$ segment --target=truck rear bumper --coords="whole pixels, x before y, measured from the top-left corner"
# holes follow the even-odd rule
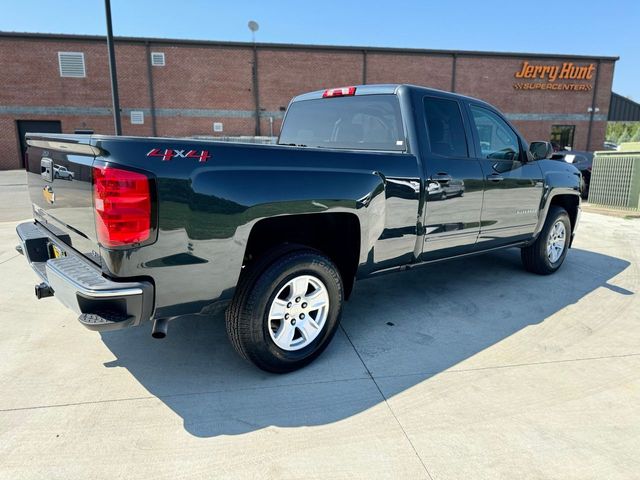
[[[154,288],[150,282],[143,281],[129,282],[116,282],[103,276],[100,269],[53,236],[49,231],[37,223],[27,222],[17,226],[17,233],[20,239],[22,251],[33,270],[38,274],[43,283],[36,286],[36,297],[42,298],[53,294],[59,301],[79,315],[78,320],[87,328],[97,331],[113,330],[135,325],[150,319],[153,311]]]

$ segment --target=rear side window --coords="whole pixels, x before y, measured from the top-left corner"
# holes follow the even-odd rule
[[[278,143],[282,145],[293,145],[315,147],[389,151],[406,151],[405,138],[398,98],[394,95],[362,95],[308,100],[296,102],[289,107]]]
[[[424,97],[424,104],[429,140],[432,153],[445,156],[456,157],[468,157],[468,150],[466,136],[459,105],[457,101],[431,97]]]

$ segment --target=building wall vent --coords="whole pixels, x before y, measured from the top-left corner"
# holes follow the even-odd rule
[[[151,55],[151,62],[153,66],[165,66],[165,54],[162,52],[152,52]]]
[[[142,111],[131,111],[130,114],[130,120],[131,124],[135,125],[139,125],[144,124],[144,112]]]
[[[86,77],[84,53],[80,52],[58,52],[59,68],[61,77],[69,77],[82,78]]]

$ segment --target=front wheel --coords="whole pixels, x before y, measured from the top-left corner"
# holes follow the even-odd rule
[[[297,250],[285,254],[265,266],[256,267],[243,278],[226,315],[227,333],[235,349],[245,358],[264,370],[277,373],[289,372],[303,367],[318,357],[330,342],[338,326],[343,304],[343,286],[338,270],[331,260],[318,252],[310,250]]]
[[[571,223],[568,214],[564,208],[555,206],[550,206],[544,226],[538,237],[534,243],[521,249],[521,258],[525,269],[531,272],[543,275],[547,275],[553,273],[559,269],[563,262],[566,256],[571,236]]]

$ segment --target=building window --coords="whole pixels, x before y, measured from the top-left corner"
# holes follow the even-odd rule
[[[139,125],[144,124],[144,112],[142,111],[131,111],[130,114],[130,120],[131,124],[135,125]]]
[[[151,55],[151,60],[152,66],[165,66],[165,54],[162,52],[152,52]]]
[[[551,130],[551,136],[550,140],[555,150],[562,150],[566,148],[573,149],[574,143],[575,125],[552,125]]]
[[[82,78],[86,77],[84,53],[80,52],[58,52],[59,68],[61,77],[69,77]]]

